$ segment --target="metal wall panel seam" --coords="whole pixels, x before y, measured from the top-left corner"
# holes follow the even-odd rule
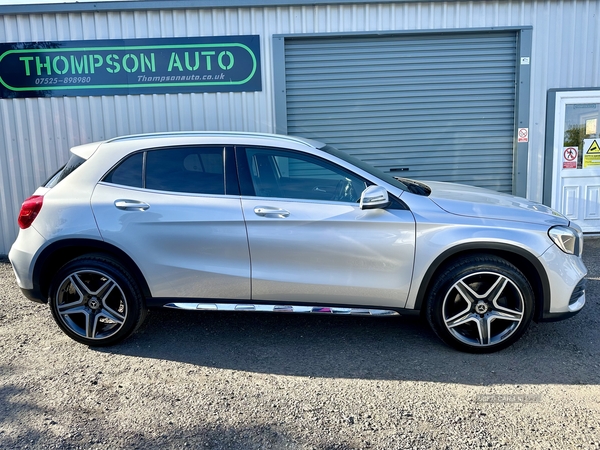
[[[9,171],[10,164],[8,150],[11,146],[9,141],[10,135],[6,129],[8,126],[8,119],[6,111],[9,105],[5,102],[0,105],[0,135],[0,140],[5,151],[0,151],[0,178],[2,181],[2,187],[0,191],[0,254],[3,254],[2,250],[7,248],[12,242],[12,237],[16,235],[15,230],[15,218],[13,210],[14,206],[14,190],[12,187],[12,181]]]

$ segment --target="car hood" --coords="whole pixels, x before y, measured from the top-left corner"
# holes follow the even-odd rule
[[[569,221],[564,215],[542,204],[511,195],[499,193],[491,190],[471,186],[441,182],[425,182],[431,189],[430,199],[447,212],[458,215],[494,219],[553,225],[568,225]]]

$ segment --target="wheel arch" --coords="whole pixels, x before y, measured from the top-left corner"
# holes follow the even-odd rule
[[[145,278],[136,263],[123,251],[117,247],[102,241],[90,239],[68,239],[54,242],[48,246],[41,252],[36,261],[33,273],[33,280],[34,290],[40,293],[40,299],[47,299],[50,285],[52,279],[62,266],[75,258],[88,254],[101,254],[113,258],[125,268],[131,275],[138,285],[144,298],[151,298],[151,293]]]
[[[500,257],[508,261],[520,270],[530,283],[535,296],[535,310],[533,319],[537,321],[541,319],[545,311],[549,311],[551,298],[549,281],[545,269],[539,260],[529,252],[521,248],[509,244],[493,243],[483,245],[479,243],[467,243],[448,249],[436,258],[426,271],[418,290],[414,309],[423,314],[428,292],[435,278],[446,266],[450,262],[459,258],[474,255],[492,255]]]

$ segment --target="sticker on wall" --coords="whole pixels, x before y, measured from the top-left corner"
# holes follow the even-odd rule
[[[575,147],[563,147],[563,162],[562,169],[576,169],[577,165],[578,149]]]
[[[597,139],[584,139],[583,160],[583,168],[596,167],[600,167],[600,146]]]
[[[255,35],[234,36],[70,41],[0,44],[0,98],[112,95],[196,92],[261,91],[260,37]]]
[[[528,141],[528,128],[519,128],[518,131],[518,142],[521,143],[527,143]]]

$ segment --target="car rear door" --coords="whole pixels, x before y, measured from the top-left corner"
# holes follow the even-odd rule
[[[357,201],[362,191],[370,182],[331,162],[310,154],[284,149],[246,147],[236,149],[242,194],[242,205],[247,226],[252,266],[252,301],[279,301],[318,304],[402,307],[407,297],[412,275],[415,240],[415,223],[412,213],[397,202],[388,209],[361,210]]]
[[[173,298],[250,299],[250,263],[247,238],[240,201],[232,148],[192,146],[149,150],[129,156],[107,175],[95,188],[92,198],[92,207],[103,239],[125,251],[139,267],[147,280],[153,297]]]

